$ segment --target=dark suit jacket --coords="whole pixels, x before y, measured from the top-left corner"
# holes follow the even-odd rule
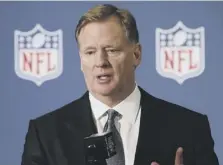
[[[211,133],[207,116],[194,112],[179,106],[154,97],[150,95],[141,88],[141,106],[142,108],[139,135],[134,165],[150,165],[153,160],[163,165],[174,165],[175,155],[176,150],[180,146],[184,148],[184,165],[219,165],[218,160],[214,150],[214,144]],[[92,115],[87,91],[81,98],[57,110],[30,121],[28,131],[26,137],[22,159],[22,165],[85,165],[83,141],[84,137],[90,136],[92,134],[97,132]]]

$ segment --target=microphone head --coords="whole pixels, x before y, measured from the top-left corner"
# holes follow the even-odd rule
[[[113,134],[112,132],[104,132],[106,133],[98,134],[94,134],[88,137],[84,138],[84,143],[85,157],[87,162],[91,162],[104,160],[109,158],[115,155],[116,153],[115,143],[114,139]]]

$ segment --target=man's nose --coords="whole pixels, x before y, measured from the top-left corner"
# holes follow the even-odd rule
[[[103,51],[100,51],[96,54],[95,59],[95,65],[98,67],[105,67],[109,66],[109,64],[108,57],[106,52],[102,50]]]

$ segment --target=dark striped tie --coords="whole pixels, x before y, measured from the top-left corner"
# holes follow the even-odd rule
[[[119,115],[121,115],[118,112],[112,109],[110,109],[107,111],[108,117],[108,119],[104,127],[104,132],[108,131],[112,131],[113,133],[114,138],[116,146],[116,150],[117,154],[110,158],[105,161],[107,161],[107,165],[125,165],[125,161],[123,145],[122,140],[120,134],[117,129],[115,125],[115,118]]]

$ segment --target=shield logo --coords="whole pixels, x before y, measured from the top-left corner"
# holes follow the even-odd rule
[[[180,20],[173,28],[167,29],[156,28],[156,69],[159,74],[164,77],[176,80],[179,84],[183,84],[184,81],[190,78],[196,77],[203,73],[205,66],[205,42],[204,27],[200,27],[195,29],[189,28],[184,25]]]
[[[52,32],[46,30],[38,23],[32,30],[25,32],[20,31],[15,29],[14,36],[14,60],[15,72],[20,78],[34,82],[38,87],[46,81],[54,79],[58,77],[62,74],[63,70],[63,51],[62,34],[62,30],[57,30]]]

